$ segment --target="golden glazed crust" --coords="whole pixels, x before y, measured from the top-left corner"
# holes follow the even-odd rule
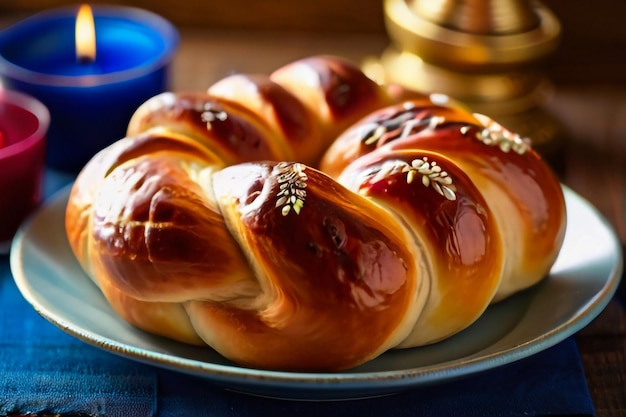
[[[438,341],[450,336],[465,328],[482,314],[500,286],[506,254],[500,231],[484,197],[461,168],[442,154],[412,149],[399,152],[377,152],[361,157],[345,170],[341,181],[354,191],[371,199],[397,215],[413,234],[413,239],[419,243],[420,251],[429,262],[434,277],[426,305],[410,335],[401,343],[401,347],[422,345]],[[429,178],[429,184],[425,187],[424,178]]]
[[[493,302],[526,288],[545,277],[559,250],[564,235],[565,207],[560,185],[548,168],[524,141],[486,117],[473,114],[439,96],[426,96],[395,86],[378,86],[353,65],[337,57],[319,56],[291,63],[268,75],[232,75],[201,92],[163,93],[142,104],[130,121],[127,136],[99,153],[86,165],[73,186],[66,212],[66,228],[71,248],[88,276],[97,284],[119,317],[144,330],[187,343],[208,345],[233,361],[249,367],[301,371],[335,371],[355,367],[389,350],[437,342],[467,327]]]
[[[493,301],[500,300],[520,290],[535,284],[548,273],[558,254],[565,232],[565,204],[560,185],[549,167],[525,140],[483,115],[470,114],[460,109],[430,102],[426,100],[409,100],[373,113],[345,132],[333,143],[321,163],[321,170],[343,174],[339,182],[346,183],[347,173],[363,169],[348,166],[354,161],[358,167],[364,155],[386,153],[390,159],[394,152],[417,149],[436,152],[451,158],[473,181],[489,204],[503,236],[508,254],[502,281]]]

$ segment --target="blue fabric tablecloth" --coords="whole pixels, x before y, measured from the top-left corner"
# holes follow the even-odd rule
[[[378,398],[348,401],[308,402],[267,399],[224,390],[203,379],[139,363],[96,348],[66,334],[39,316],[20,294],[11,275],[8,256],[4,255],[0,257],[0,416],[33,413],[44,414],[141,417],[146,416],[239,416],[358,416],[362,417],[375,416],[397,417],[406,416],[517,416],[594,415],[594,410],[575,342],[572,338],[531,357],[506,366],[454,381]],[[48,193],[72,180],[68,176],[49,174],[46,182]]]

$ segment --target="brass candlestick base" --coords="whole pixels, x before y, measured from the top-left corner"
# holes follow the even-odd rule
[[[560,36],[560,23],[542,4],[527,0],[383,0],[387,29],[392,43],[380,57],[363,63],[365,72],[379,82],[394,82],[425,93],[437,92],[446,94],[464,103],[474,111],[486,114],[521,135],[531,138],[539,152],[549,152],[559,143],[559,122],[542,108],[550,93],[550,84],[540,70],[540,63],[557,47]]]

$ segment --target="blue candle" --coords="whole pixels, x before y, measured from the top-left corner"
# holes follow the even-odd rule
[[[169,82],[169,67],[178,45],[179,38],[177,30],[167,21],[159,16],[141,9],[110,6],[93,6],[96,38],[96,59],[87,63],[77,59],[75,41],[75,24],[78,7],[62,8],[39,13],[0,32],[0,79],[5,88],[24,92],[37,98],[47,106],[51,116],[46,155],[46,163],[53,168],[71,171],[79,170],[96,152],[124,136],[130,118],[138,106],[149,98],[166,90]]]

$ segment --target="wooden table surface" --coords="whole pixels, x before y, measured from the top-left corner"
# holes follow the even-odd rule
[[[585,86],[569,85],[561,87],[557,85],[555,94],[548,107],[563,123],[566,134],[566,146],[556,156],[562,181],[598,208],[614,227],[622,243],[622,253],[626,242],[626,86]],[[387,44],[386,36],[368,35],[317,35],[301,33],[221,31],[182,29],[181,34],[182,42],[173,67],[172,89],[177,90],[203,90],[222,77],[234,72],[258,72],[267,73],[280,66],[293,60],[315,54],[338,54],[359,63],[369,56],[378,56]],[[599,416],[626,416],[626,294],[622,305],[615,299],[593,322],[576,336],[591,393]],[[625,292],[623,283],[620,291]]]

